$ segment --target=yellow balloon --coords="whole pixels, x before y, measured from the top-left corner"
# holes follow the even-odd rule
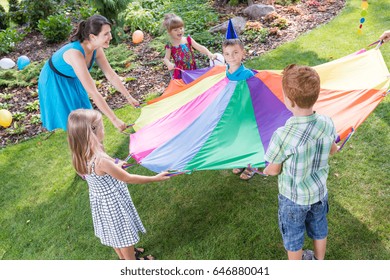
[[[0,110],[0,125],[6,128],[10,126],[12,122],[12,114],[7,110],[4,109]]]
[[[361,5],[361,8],[364,10],[368,8],[368,2],[367,1],[363,1]]]
[[[136,30],[132,35],[132,40],[134,44],[137,44],[142,42],[144,38],[144,35],[142,31],[140,30]]]
[[[362,34],[362,30],[360,29],[359,28],[357,32],[360,36]]]

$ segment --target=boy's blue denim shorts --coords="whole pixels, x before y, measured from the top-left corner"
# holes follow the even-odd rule
[[[283,240],[285,249],[289,251],[297,251],[303,248],[305,231],[310,238],[314,240],[321,240],[328,236],[328,225],[326,216],[329,210],[328,199],[328,194],[321,200],[311,205],[299,205],[279,193],[278,197],[279,207],[278,213],[279,223],[279,227]]]

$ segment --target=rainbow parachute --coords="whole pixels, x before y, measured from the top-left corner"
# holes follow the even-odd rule
[[[281,71],[257,71],[256,75],[246,80],[238,81],[230,81],[226,76],[224,65],[211,68],[183,72],[183,80],[172,80],[162,96],[153,100],[146,106],[142,108],[141,114],[134,124],[135,133],[130,135],[130,154],[139,163],[152,171],[177,170],[181,171],[229,169],[239,167],[244,167],[250,164],[255,167],[265,167],[264,155],[272,135],[277,128],[284,125],[291,114],[284,105],[281,84]],[[321,77],[321,90],[319,98],[314,108],[318,113],[330,116],[334,121],[340,142],[344,139],[361,124],[384,98],[390,83],[390,75],[379,49],[363,51],[314,67]]]

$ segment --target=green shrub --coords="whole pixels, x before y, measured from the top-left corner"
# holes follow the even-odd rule
[[[162,35],[153,39],[149,44],[149,46],[153,49],[157,51],[161,54],[163,55],[165,51],[165,46],[169,40],[167,35],[166,33]]]
[[[267,39],[269,32],[270,31],[266,28],[263,28],[259,29],[246,29],[243,33],[247,41],[249,41],[265,43]]]
[[[126,7],[129,2],[129,0],[90,0],[96,8],[100,14],[104,16],[110,21],[114,23],[118,24],[118,17],[119,13],[123,11]]]
[[[63,41],[68,38],[71,33],[73,28],[71,24],[71,20],[63,15],[51,15],[46,20],[40,19],[38,25],[38,29],[49,43],[54,43]]]
[[[7,103],[1,103],[0,101],[0,109],[10,110],[9,109],[14,105]]]
[[[148,9],[144,9],[139,2],[131,2],[127,7],[125,11],[121,14],[121,18],[123,18],[124,25],[132,32],[138,29],[153,35],[157,35],[160,27],[159,20],[156,20],[156,16],[153,11]]]
[[[218,21],[218,17],[217,13],[213,10],[208,1],[202,1],[204,3],[199,3],[200,1],[192,0],[184,1],[180,1],[176,0],[167,7],[168,11],[172,11],[181,17],[185,23],[185,33],[190,35],[198,42],[208,47],[209,41],[215,41],[217,37],[213,35],[210,37],[205,37],[204,35],[200,35],[198,39],[198,33],[203,33],[203,30],[207,30],[214,24]],[[220,44],[221,40],[217,43]],[[213,37],[215,39],[210,39]]]
[[[14,96],[14,94],[8,93],[0,93],[0,99],[7,101],[8,100],[12,99]]]
[[[126,9],[126,7],[130,0],[90,0],[94,5],[99,13],[107,18],[111,22],[114,24],[112,27],[113,43],[117,44],[121,42],[123,38],[123,22],[119,19],[119,15],[122,11]]]
[[[31,63],[21,71],[14,69],[4,70],[0,71],[0,87],[14,88],[15,87],[24,87],[36,85],[41,70],[45,61],[39,62],[33,62]]]
[[[28,102],[25,106],[24,108],[29,112],[38,111],[39,109],[39,102],[40,101],[36,100],[33,102]]]
[[[26,17],[26,21],[29,25],[31,27],[35,29],[37,26],[40,19],[45,19],[50,15],[54,14],[56,11],[57,3],[52,0],[22,0],[20,3],[20,10]]]
[[[153,10],[160,10],[160,11],[164,10],[164,6],[170,5],[172,1],[168,0],[140,0],[141,6],[146,9]]]
[[[156,36],[162,33],[160,31],[166,31],[162,29],[162,23],[165,13],[174,13],[181,17],[185,24],[185,32],[195,38],[202,38],[200,39],[195,39],[202,44],[215,40],[215,37],[205,35],[202,30],[207,30],[210,26],[218,21],[218,16],[211,7],[209,1],[186,0],[188,1],[176,0],[164,1],[160,0],[152,1],[153,0],[132,1],[121,15],[122,19],[123,17],[124,24],[132,32],[138,29]],[[203,33],[198,36],[196,35],[199,33]]]
[[[6,29],[8,25],[8,21],[7,14],[3,6],[0,3],[0,30],[2,29]]]
[[[30,123],[36,125],[42,124],[41,123],[41,115],[39,114],[33,114],[30,119]]]
[[[19,1],[17,0],[8,0],[8,5],[9,7],[8,12],[14,12],[19,10]]]
[[[283,29],[287,28],[289,23],[288,23],[287,19],[283,18],[284,17],[280,17],[278,18],[273,22],[271,24],[272,27],[277,27],[281,29]]]
[[[25,112],[21,112],[17,111],[17,112],[12,113],[12,118],[14,121],[18,121],[22,120],[26,117],[26,113]]]
[[[137,24],[131,22],[139,21],[146,27],[142,28],[133,28],[131,30],[140,29],[153,35],[160,35],[151,42],[150,46],[161,53],[163,53],[165,44],[168,42],[168,37],[166,31],[162,27],[163,16],[167,13],[174,13],[181,17],[185,24],[185,33],[193,38],[199,43],[204,45],[212,51],[213,46],[219,50],[222,40],[221,36],[218,34],[211,34],[207,31],[212,25],[218,21],[218,15],[212,8],[209,1],[189,0],[185,1],[179,0],[169,0],[165,1],[159,0],[155,1],[149,0],[143,0],[129,4],[124,14],[128,16],[128,25],[133,24],[134,26]],[[140,19],[134,16],[137,13],[141,14],[144,17]],[[141,12],[136,12],[139,10],[143,10]],[[161,36],[161,31],[163,31]]]
[[[19,25],[25,24],[27,22],[27,18],[22,9],[21,10],[21,5],[18,0],[8,0],[9,4],[9,9],[8,14],[9,20]]]
[[[0,54],[6,54],[12,51],[17,43],[23,40],[23,39],[25,35],[26,34],[18,32],[16,29],[10,28],[6,28],[8,29],[2,30],[0,32]]]
[[[79,7],[80,18],[84,20],[85,20],[93,15],[97,14],[97,12],[96,8],[89,6],[85,6],[83,5]]]
[[[6,129],[6,133],[10,134],[11,135],[17,135],[22,134],[26,132],[26,127],[24,125],[20,125],[16,122],[13,122],[13,128],[12,126]]]
[[[132,51],[128,48],[126,44],[119,44],[106,49],[105,50],[105,54],[111,66],[115,72],[119,73],[123,73],[130,70],[136,66],[132,63],[135,59],[135,56]],[[91,75],[94,80],[98,80],[105,76],[104,75],[100,68],[94,67],[91,71]]]

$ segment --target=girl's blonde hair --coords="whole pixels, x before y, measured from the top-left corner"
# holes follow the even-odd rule
[[[86,174],[90,173],[87,167],[87,162],[91,160],[96,153],[105,151],[97,136],[98,131],[103,128],[102,117],[98,111],[90,109],[77,109],[79,110],[72,111],[68,118],[67,131],[68,135],[67,137],[70,149],[72,153],[72,162],[74,167],[79,174]]]
[[[184,25],[182,18],[172,13],[168,13],[170,14],[165,14],[163,24],[164,28],[169,32],[173,29],[183,27]]]

